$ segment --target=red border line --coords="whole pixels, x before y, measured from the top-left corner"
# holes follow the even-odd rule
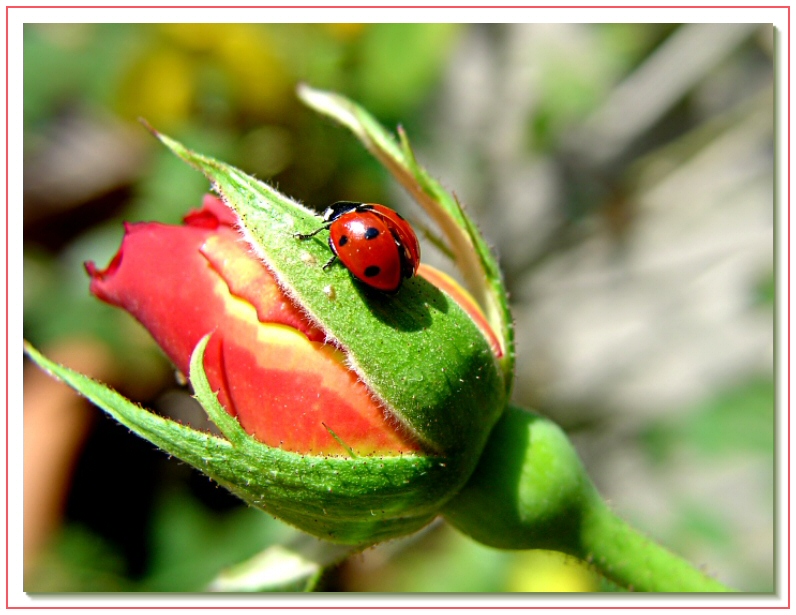
[[[791,178],[790,174],[791,164],[791,40],[790,33],[791,29],[790,8],[788,6],[787,15],[788,30],[786,71],[787,79],[787,169],[787,214],[787,261],[786,265],[787,287],[787,325],[786,329],[787,341],[787,411],[786,415],[787,437],[787,464],[786,468],[787,498],[787,561],[786,566],[788,583],[790,579],[791,567],[791,494],[790,474],[791,462],[791,431],[790,427],[791,395],[791,355],[790,351],[791,313],[791,277],[790,273],[791,253],[791,226],[790,222],[791,186]],[[788,584],[787,595],[787,604],[790,609],[791,599],[790,585]]]
[[[232,606],[220,604],[216,606],[86,606],[29,606],[7,607],[11,609],[32,609],[61,610],[77,609],[84,610],[112,609],[117,610],[146,609],[171,610],[220,610],[224,609],[245,610],[397,610],[417,609],[430,610],[510,610],[633,610],[643,609],[647,610],[698,609],[702,610],[707,609],[738,610],[743,609],[784,609],[788,607],[732,606],[711,606],[707,607],[691,606],[591,606],[584,605],[560,606],[538,605],[510,606],[431,606],[427,605],[419,606],[406,605],[402,606],[377,605],[363,606],[332,606],[310,605],[296,606],[282,605]]]
[[[6,521],[6,552],[5,556],[6,570],[6,608],[9,609],[9,520],[9,419],[10,398],[9,353],[9,212],[10,208],[9,201],[9,108],[9,7],[6,7],[5,42],[6,60],[5,64],[6,80],[5,102],[6,106],[5,128],[6,140],[5,146],[6,166],[5,178],[6,182],[5,193],[6,210],[5,215],[6,230],[5,235],[6,278],[5,283],[5,312],[6,316],[5,329],[6,346],[5,350],[6,370],[6,393],[5,397],[6,409],[5,423],[6,441],[5,459],[6,469],[6,503],[5,507]]]
[[[784,9],[790,9],[790,5],[607,5],[603,6],[581,5],[421,5],[265,5],[235,5],[225,6],[217,5],[207,6],[197,5],[193,6],[179,5],[74,5],[70,6],[48,5],[7,5],[7,9]]]
[[[439,610],[528,610],[533,609],[560,610],[564,609],[613,610],[639,609],[654,610],[681,608],[676,606],[546,606],[400,606],[310,606],[226,606],[221,604],[204,606],[49,606],[10,606],[9,601],[9,412],[10,405],[9,344],[9,178],[9,25],[11,9],[405,9],[750,9],[786,9],[788,26],[786,67],[787,99],[787,181],[786,195],[787,251],[786,275],[787,279],[787,326],[787,380],[786,391],[787,461],[786,472],[787,514],[787,555],[786,560],[787,606],[694,606],[684,607],[696,610],[790,609],[791,533],[791,488],[790,484],[791,440],[790,430],[791,388],[790,368],[791,294],[790,266],[791,248],[790,212],[791,194],[790,164],[791,160],[790,136],[791,120],[790,106],[791,66],[791,30],[790,5],[626,5],[595,6],[585,5],[527,5],[521,6],[499,5],[456,6],[440,5],[427,6],[407,5],[350,5],[328,6],[321,5],[203,6],[172,5],[168,6],[134,5],[78,5],[70,6],[48,5],[6,5],[5,42],[6,57],[5,74],[6,183],[5,192],[6,205],[5,218],[5,274],[6,392],[5,396],[6,410],[5,422],[6,432],[6,551],[5,555],[6,571],[6,609],[87,610],[107,609],[212,610],[226,609],[245,610],[357,610],[372,609],[387,610],[412,609]]]

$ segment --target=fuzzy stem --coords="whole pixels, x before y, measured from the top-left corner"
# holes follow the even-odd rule
[[[633,528],[609,509],[602,500],[596,497],[581,524],[579,552],[573,554],[590,563],[600,573],[620,586],[632,591],[659,592],[726,592],[733,591]]]

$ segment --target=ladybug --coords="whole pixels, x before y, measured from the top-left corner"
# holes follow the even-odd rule
[[[307,239],[326,229],[330,230],[329,245],[334,255],[323,267],[326,271],[338,258],[354,277],[371,287],[388,294],[394,294],[400,289],[403,279],[415,276],[420,260],[420,248],[416,235],[408,222],[392,209],[379,204],[342,201],[328,206],[322,215],[324,223],[320,228],[308,234],[295,234],[296,238]]]

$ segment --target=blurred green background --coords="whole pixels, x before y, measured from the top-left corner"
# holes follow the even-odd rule
[[[385,202],[423,226],[425,219],[351,136],[299,105],[293,90],[300,81],[352,96],[388,127],[405,126],[421,162],[467,205],[501,258],[513,302],[519,350],[515,401],[552,417],[569,432],[599,489],[624,518],[725,582],[745,591],[774,591],[774,113],[774,29],[769,25],[725,24],[26,24],[24,35],[24,335],[69,365],[84,366],[146,406],[184,422],[202,423],[202,414],[144,331],[125,314],[90,297],[83,261],[105,265],[120,245],[123,219],[177,222],[188,209],[198,207],[208,183],[162,148],[136,120],[140,117],[194,149],[226,160],[318,210],[337,200]],[[51,382],[25,367],[25,590],[29,592],[202,591],[221,569],[291,536],[293,530],[240,504],[223,490],[67,394],[59,407]],[[612,591],[583,565],[546,552],[502,552],[481,547],[439,522],[416,536],[377,547],[329,572],[321,586],[328,591],[421,592]],[[444,257],[425,240],[424,260],[447,269]]]

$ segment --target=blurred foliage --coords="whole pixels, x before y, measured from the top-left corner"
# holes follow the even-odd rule
[[[445,525],[438,525],[421,534],[422,548],[412,548],[417,540],[407,539],[396,544],[377,547],[374,553],[366,553],[348,562],[341,573],[343,584],[355,591],[382,592],[454,592],[462,593],[529,592],[582,592],[597,591],[601,588],[599,576],[593,573],[584,563],[556,552],[538,551],[510,552],[485,547],[466,538]]]
[[[139,575],[131,575],[123,553],[116,544],[78,523],[67,524],[51,546],[26,589],[33,592],[111,592],[115,591],[182,592],[203,591],[221,570],[256,554],[264,545],[285,540],[294,531],[259,511],[243,507],[225,511],[212,511],[188,491],[178,490],[159,494],[150,523],[148,542],[149,559],[145,570]]]
[[[157,499],[149,533],[149,564],[141,575],[130,575],[124,555],[115,544],[80,524],[68,524],[50,547],[27,590],[33,592],[106,592],[129,591],[166,592],[194,592],[204,590],[220,570],[255,555],[262,545],[288,541],[294,531],[258,511],[242,508],[225,511],[211,511],[189,492],[162,493]],[[565,592],[616,591],[579,561],[553,551],[505,552],[481,546],[445,526],[439,525],[421,534],[422,549],[413,549],[418,538],[409,538],[375,548],[353,558],[328,574],[319,588],[323,591],[345,589],[363,592]]]
[[[775,443],[775,383],[767,378],[756,378],[727,388],[672,417],[650,422],[640,435],[642,449],[657,472],[663,472],[668,467],[682,467],[684,460],[693,460],[702,466],[722,468],[747,467],[755,471],[755,491],[762,496],[759,505],[772,517],[775,491],[772,453]],[[660,531],[673,548],[704,548],[730,558],[749,537],[739,534],[730,519],[729,511],[709,507],[685,490],[677,499],[670,502],[672,516],[668,527]],[[774,592],[774,580],[760,570],[749,567],[744,580],[749,591]],[[744,491],[739,491],[736,504],[740,509],[750,505],[742,499]],[[749,528],[754,533],[765,528]]]
[[[641,67],[682,28],[677,24],[592,24],[558,35],[540,26],[537,46],[511,47],[509,24],[50,24],[26,24],[24,34],[25,227],[24,232],[24,336],[39,347],[67,336],[83,335],[104,340],[123,367],[122,390],[139,380],[160,383],[141,403],[170,415],[161,392],[174,386],[170,367],[142,329],[125,314],[90,297],[82,262],[92,259],[102,268],[119,248],[123,220],[175,222],[200,203],[207,182],[164,149],[137,122],[139,117],[199,151],[226,160],[318,210],[336,200],[396,201],[385,171],[347,135],[299,105],[293,92],[298,81],[338,91],[362,103],[387,126],[406,126],[418,151],[438,149],[443,160],[463,161],[464,172],[451,187],[487,204],[498,195],[508,223],[488,212],[481,217],[502,255],[509,283],[518,286],[555,253],[566,251],[604,223],[618,235],[634,233],[636,177],[621,160],[618,168],[588,167],[567,148],[574,128],[585,123],[623,80]],[[25,587],[26,591],[201,591],[219,570],[289,537],[293,531],[256,511],[246,509],[220,488],[188,489],[196,474],[169,470],[173,463],[145,446],[118,444],[130,436],[103,418],[86,447],[67,505],[63,527]],[[441,524],[417,535],[374,548],[331,571],[324,579],[324,590],[443,592],[615,591],[581,563],[546,552],[508,553],[482,547]],[[754,375],[668,416],[653,416],[635,436],[653,476],[684,471],[683,458],[723,467],[749,458],[772,480],[761,487],[767,498],[773,490],[774,386],[771,377]],[[719,115],[729,103],[743,98],[771,61],[767,39],[761,35],[743,45],[702,79],[698,93],[689,92],[643,135],[636,150],[647,154],[662,174],[695,158],[737,116]],[[669,545],[692,553],[694,545],[726,561],[738,560],[738,544],[747,539],[725,517],[685,494],[672,500],[670,523],[659,530]],[[540,223],[515,195],[543,194],[550,177],[562,178],[562,194],[549,198],[556,206]],[[774,584],[763,556],[755,564],[735,563],[746,588],[769,592]],[[764,274],[751,301],[769,310],[777,292],[774,274]],[[126,468],[127,492],[97,494],[112,469]],[[493,138],[494,126],[516,113],[518,122],[496,137],[521,146],[517,152]],[[477,115],[472,130],[481,140],[466,140],[461,110]],[[569,424],[598,425],[596,403]],[[469,65],[459,63],[463,40],[482,53]],[[482,89],[490,81],[466,81],[473,74],[497,75],[495,91]],[[526,157],[513,166],[492,155],[499,150]],[[457,120],[439,143],[440,117]],[[525,221],[552,232],[526,236]],[[541,346],[533,349],[540,361],[550,360]],[[471,89],[449,85],[454,74]],[[499,191],[517,181],[518,193]],[[761,507],[771,515],[770,498]]]
[[[774,306],[776,299],[776,281],[774,273],[772,271],[770,274],[765,276],[758,284],[756,290],[756,300],[764,304]]]
[[[642,436],[646,451],[655,463],[664,464],[680,449],[690,449],[701,455],[716,457],[752,454],[768,459],[774,445],[775,405],[773,380],[756,380],[719,393],[716,397],[704,401],[676,418],[658,421],[647,426]]]
[[[541,73],[538,86],[540,101],[530,118],[530,142],[532,150],[541,153],[554,153],[559,146],[563,135],[574,122],[584,119],[608,95],[617,75],[626,74],[647,56],[669,34],[676,28],[676,24],[648,24],[646,28],[636,24],[598,24],[593,27],[599,53],[589,58],[576,58],[570,55],[551,55],[548,61],[540,66]]]

